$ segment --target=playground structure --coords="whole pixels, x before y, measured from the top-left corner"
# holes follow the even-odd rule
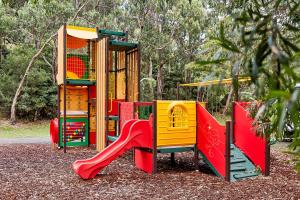
[[[137,168],[152,174],[157,172],[158,153],[172,153],[190,151],[194,151],[194,159],[197,167],[199,152],[203,159],[211,168],[215,174],[229,181],[233,181],[255,176],[261,172],[268,176],[269,172],[269,148],[267,140],[256,135],[256,131],[252,126],[253,119],[249,118],[249,114],[246,108],[249,103],[243,102],[234,102],[234,123],[227,121],[225,125],[221,125],[217,121],[205,108],[205,104],[193,101],[155,101],[152,103],[153,111],[148,120],[139,119],[134,114],[134,103],[130,102],[121,102],[120,107],[126,107],[127,115],[121,120],[126,121],[122,127],[120,136],[106,148],[94,157],[86,160],[79,160],[73,163],[73,167],[76,173],[84,179],[89,179],[93,178],[106,166],[115,159],[126,151],[133,148],[134,154],[134,163]]]
[[[66,146],[87,146],[95,143],[98,150],[102,150],[109,142],[109,136],[116,136],[119,122],[118,115],[118,102],[133,102],[139,100],[139,85],[140,61],[139,44],[128,42],[128,37],[126,33],[94,28],[89,28],[63,25],[58,31],[58,59],[57,57],[58,69],[57,75],[58,93],[58,119],[51,121],[51,141],[61,147],[63,147],[66,153]]]
[[[208,102],[190,101],[172,101],[156,100],[152,102],[139,102],[140,58],[140,48],[138,44],[128,42],[126,33],[106,30],[69,26],[63,25],[58,32],[58,72],[57,76],[58,90],[58,119],[51,120],[50,129],[51,141],[66,150],[66,146],[87,146],[91,144],[96,144],[96,148],[100,153],[89,159],[73,162],[73,170],[84,179],[92,179],[105,167],[115,159],[128,150],[133,149],[134,163],[137,168],[151,174],[157,172],[158,153],[170,153],[173,161],[176,152],[182,152],[193,151],[195,164],[197,167],[200,154],[215,174],[229,181],[233,181],[256,176],[262,171],[265,175],[269,175],[269,148],[268,139],[258,136],[255,129],[252,125],[253,121],[249,116],[247,109],[248,102],[233,102],[232,121],[227,121],[225,126],[221,124],[206,110]],[[231,84],[233,80],[226,80],[223,84]]]

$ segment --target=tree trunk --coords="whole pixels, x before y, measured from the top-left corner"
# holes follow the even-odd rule
[[[148,100],[151,101],[154,99],[155,99],[155,85],[153,83],[153,64],[152,59],[150,56],[149,66],[149,70],[148,74],[149,78],[149,84],[148,82],[150,93]]]
[[[225,114],[228,109],[230,102],[230,101],[232,97],[233,91],[234,91],[233,86],[232,86],[230,90],[230,92],[227,98],[225,107],[223,111],[223,116]]]
[[[12,102],[11,109],[11,113],[10,120],[13,125],[16,121],[16,106],[18,98],[22,90],[23,86],[23,85],[28,74],[35,61],[40,55],[49,42],[58,34],[56,33],[54,33],[54,34],[50,36],[31,59],[27,67],[24,75],[21,80],[17,89],[14,97]],[[89,0],[88,0],[84,2],[71,19],[70,21],[75,21],[78,16],[79,12],[88,4]]]
[[[153,78],[153,66],[152,59],[150,56],[149,67],[149,73],[148,74],[149,78]]]
[[[162,99],[163,91],[163,68],[164,64],[162,62],[159,66],[157,76],[157,99]]]
[[[53,82],[54,84],[58,83],[56,82],[57,66],[57,39],[55,36],[54,42],[54,46],[52,54],[52,72]]]
[[[14,97],[13,100],[11,108],[11,115],[10,119],[11,123],[15,123],[16,121],[16,107],[17,101],[23,87],[23,85],[28,74],[30,70],[34,63],[34,62],[39,56],[42,52],[43,50],[46,46],[52,39],[52,38],[56,36],[56,33],[55,33],[48,38],[44,44],[36,53],[31,59],[26,69],[25,73],[20,82]]]
[[[56,78],[55,65],[50,63],[44,55],[43,58],[43,59],[46,64],[51,68],[51,73],[52,83],[55,84],[56,84]]]

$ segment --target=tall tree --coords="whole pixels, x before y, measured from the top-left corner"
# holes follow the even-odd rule
[[[47,32],[44,30],[48,30],[51,26],[51,28],[58,27],[57,21],[62,22],[73,22],[77,18],[79,13],[87,4],[89,0],[86,0],[78,9],[73,12],[74,14],[69,17],[67,16],[71,14],[66,12],[65,7],[62,7],[60,3],[56,1],[48,2],[43,1],[39,1],[36,3],[27,3],[23,8],[23,9],[18,12],[20,16],[23,16],[23,20],[21,24],[27,26],[31,26],[31,31],[24,34],[31,34],[34,45],[37,52],[33,56],[30,61],[20,82],[12,102],[11,111],[11,115],[10,119],[13,124],[16,120],[16,107],[17,101],[23,87],[25,80],[35,61],[42,53],[46,47],[53,39],[56,35],[56,31],[48,36],[49,37],[45,36]],[[58,16],[60,16],[57,11],[65,11],[65,15],[62,15],[63,17],[59,19]],[[46,39],[45,43],[41,44],[45,37]],[[53,13],[53,8],[55,12]]]

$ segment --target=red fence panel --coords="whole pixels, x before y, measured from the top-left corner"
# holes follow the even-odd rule
[[[122,99],[112,99],[114,100],[109,99],[108,106],[108,115],[114,115],[114,116],[118,115],[118,104],[119,102],[123,102],[126,100]]]
[[[214,168],[221,176],[225,177],[226,173],[226,161],[225,156],[226,152],[226,127],[219,124],[215,118],[203,107],[197,102],[197,146],[199,150],[206,158]]]
[[[268,161],[269,157],[268,144],[265,138],[258,135],[257,134],[255,127],[253,127],[253,119],[249,116],[249,112],[246,110],[247,102],[234,102],[233,106],[234,118],[233,136],[233,140],[235,144],[255,165],[260,167],[265,174],[268,173],[269,167]]]
[[[120,133],[121,133],[123,125],[129,120],[133,119],[135,118],[134,111],[134,102],[119,102],[119,121]]]

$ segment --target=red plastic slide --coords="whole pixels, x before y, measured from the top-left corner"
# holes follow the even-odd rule
[[[125,152],[130,149],[134,147],[139,147],[152,148],[152,137],[150,125],[149,120],[130,120],[125,123],[123,127],[122,132],[119,138],[98,154],[90,159],[82,160],[78,160],[73,163],[73,169],[81,178],[85,179],[89,179],[93,178],[105,167]]]

